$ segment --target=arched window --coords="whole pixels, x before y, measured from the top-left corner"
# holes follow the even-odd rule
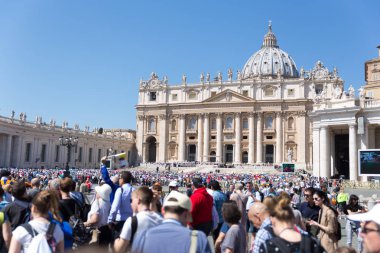
[[[246,163],[244,164],[248,163],[248,152],[246,151],[245,150],[242,154],[242,163]]]
[[[152,116],[149,120],[148,125],[148,130],[151,131],[155,131],[155,120]]]
[[[188,97],[190,100],[198,98],[197,97],[197,93],[194,91],[190,91]]]
[[[214,117],[211,121],[211,128],[212,130],[216,130],[216,120]]]
[[[171,125],[171,130],[174,131],[176,130],[176,120],[172,120]]]
[[[233,118],[231,117],[227,117],[226,119],[225,128],[228,129],[232,129],[233,127]]]
[[[249,125],[248,123],[248,119],[247,118],[243,118],[243,124],[242,122],[243,129],[248,129]]]
[[[212,162],[216,162],[216,152],[215,151],[211,151],[210,153],[210,157],[209,161]]]
[[[268,129],[272,129],[273,127],[273,118],[271,116],[267,116],[269,117],[266,117],[265,124],[265,128]]]
[[[196,119],[194,118],[190,118],[188,126],[188,129],[193,130],[195,129],[196,125]]]
[[[293,117],[289,117],[288,120],[288,129],[294,129],[294,118]]]

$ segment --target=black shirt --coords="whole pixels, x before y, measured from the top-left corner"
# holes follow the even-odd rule
[[[304,202],[302,203],[301,204],[299,210],[301,213],[303,218],[307,219],[311,219],[315,221],[319,220],[318,219],[320,207],[319,207],[315,205],[311,206],[308,202]]]
[[[63,199],[59,201],[59,210],[61,214],[63,221],[69,221],[71,216],[75,215],[75,208],[76,204],[75,200],[71,199]]]

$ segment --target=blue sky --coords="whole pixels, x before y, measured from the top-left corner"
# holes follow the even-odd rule
[[[380,0],[354,1],[332,0],[310,1],[289,0],[265,1],[242,0],[238,1],[212,0],[172,1],[165,0],[113,1],[80,0],[54,1],[49,0],[19,1],[0,0],[0,115],[9,116],[13,109],[17,114],[25,111],[30,121],[41,115],[47,123],[53,117],[59,125],[68,120],[70,128],[77,122],[81,127],[127,128],[136,129],[135,107],[137,101],[139,78],[148,79],[151,72],[156,72],[160,78],[167,74],[170,84],[180,83],[182,74],[186,74],[188,82],[198,82],[201,72],[210,72],[212,77],[220,70],[226,77],[227,68],[237,70],[242,68],[249,57],[260,48],[270,19],[280,48],[289,53],[295,61],[299,70],[303,65],[306,70],[312,69],[316,61],[320,60],[331,70],[335,65],[345,82],[346,90],[351,83],[357,88],[364,83],[364,61],[378,57],[376,46],[380,45]]]

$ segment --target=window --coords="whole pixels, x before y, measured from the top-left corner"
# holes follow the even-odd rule
[[[193,100],[197,98],[197,93],[194,91],[190,91],[188,96],[190,100]]]
[[[290,97],[295,95],[295,93],[294,89],[288,89],[288,96]]]
[[[91,148],[89,148],[88,162],[91,163],[92,163],[92,153],[93,149]]]
[[[98,149],[98,156],[97,161],[100,161],[101,157],[101,154],[102,150],[100,149]]]
[[[248,138],[248,136],[243,136],[243,140],[247,140]]]
[[[150,92],[150,101],[156,101],[156,92]]]
[[[30,162],[31,156],[30,158],[31,154],[31,143],[27,143],[26,145],[25,158],[25,162]]]
[[[155,131],[155,120],[152,116],[149,120],[148,125],[148,131],[153,132],[151,131]]]
[[[323,89],[323,85],[316,85],[315,87],[315,91],[317,95],[320,95],[322,93]]]
[[[41,154],[40,157],[41,162],[46,162],[46,149],[47,145],[46,144],[42,144],[41,150]]]
[[[373,91],[367,91],[366,97],[371,98],[373,98]]]
[[[190,135],[189,140],[195,140],[195,136],[191,136]]]
[[[176,130],[176,120],[172,120],[171,125],[171,130],[174,131]]]
[[[217,93],[216,91],[212,91],[211,93],[211,97],[215,96]]]
[[[248,96],[248,90],[243,90],[242,94],[245,96]]]
[[[191,118],[189,121],[188,129],[191,130],[195,130],[196,123],[196,119],[195,118]]]
[[[57,162],[59,162],[59,158],[60,146],[58,145],[56,145],[55,150],[55,157],[54,161]]]
[[[289,117],[288,120],[288,129],[294,129],[294,118],[293,117]]]
[[[273,139],[273,136],[266,136],[266,139],[270,140]]]
[[[78,162],[82,162],[82,155],[83,149],[81,146],[79,149],[78,160]]]
[[[267,96],[274,96],[274,89],[272,88],[269,88],[265,89],[264,93],[266,97]]]
[[[249,125],[248,123],[248,119],[247,118],[243,118],[243,122],[242,126],[243,124],[243,129],[248,129]]]
[[[225,128],[228,129],[232,129],[233,127],[233,121],[232,117],[227,117],[226,119],[226,123]]]
[[[216,120],[214,117],[211,121],[211,128],[212,130],[216,130]]]
[[[273,118],[271,116],[267,116],[269,117],[266,117],[265,122],[265,128],[268,129],[272,129],[273,127]]]
[[[178,95],[176,94],[172,94],[172,101],[177,101],[178,97]]]
[[[216,140],[216,136],[211,136],[212,141],[213,140]]]

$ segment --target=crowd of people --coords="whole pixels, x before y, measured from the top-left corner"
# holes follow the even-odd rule
[[[100,170],[1,169],[0,174],[0,225],[0,252],[64,252],[89,250],[103,252],[205,252],[240,253],[277,252],[281,253],[300,252],[380,252],[380,203],[370,210],[360,204],[359,196],[346,193],[337,180],[333,181],[299,174],[260,174],[248,173],[244,174],[183,172],[165,170],[159,171],[138,169],[119,171],[110,171],[103,165]],[[340,242],[342,237],[342,218],[346,219],[345,229],[347,235],[345,247]],[[351,248],[354,236],[358,237],[357,249]],[[168,186],[168,193],[163,191]]]

